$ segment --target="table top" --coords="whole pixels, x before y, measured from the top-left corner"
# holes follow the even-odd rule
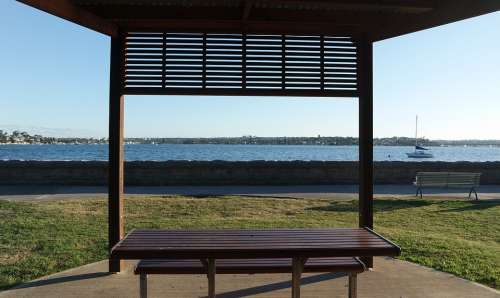
[[[184,259],[212,258],[221,259],[254,258],[321,257],[362,256],[396,256],[400,254],[400,248],[396,245],[375,232],[367,228],[326,228],[324,229],[298,229],[224,230],[134,230],[112,248],[111,257],[123,259],[150,259],[161,258]]]

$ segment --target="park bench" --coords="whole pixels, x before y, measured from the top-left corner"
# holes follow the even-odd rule
[[[469,189],[469,198],[471,198],[471,194],[474,192],[476,200],[478,200],[478,196],[476,190],[480,183],[480,177],[481,173],[455,172],[418,172],[415,180],[414,184],[417,188],[416,195],[417,197],[420,193],[420,198],[423,198],[422,188],[427,187],[435,188],[433,187],[456,188],[465,188]]]
[[[208,297],[214,297],[215,289],[215,274],[246,274],[269,273],[292,273],[292,260],[284,258],[275,258],[273,259],[221,259],[216,261],[215,270],[208,271],[208,261],[191,259],[183,260],[166,259],[150,260],[141,260],[135,268],[135,274],[140,275],[140,298],[147,298],[147,279],[149,274],[206,274],[208,279]],[[348,293],[348,298],[356,298],[357,286],[357,274],[362,272],[366,269],[364,265],[357,257],[330,257],[326,258],[308,258],[303,265],[302,272],[332,272],[347,273],[349,282]]]

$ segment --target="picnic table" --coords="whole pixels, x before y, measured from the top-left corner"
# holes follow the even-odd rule
[[[111,258],[126,259],[198,259],[207,266],[207,271],[215,274],[216,259],[255,259],[288,258],[292,259],[292,297],[300,297],[300,278],[303,266],[308,258],[335,257],[360,257],[383,256],[396,256],[400,254],[400,248],[396,245],[375,232],[367,228],[326,228],[322,229],[289,229],[231,230],[133,230],[111,249]]]

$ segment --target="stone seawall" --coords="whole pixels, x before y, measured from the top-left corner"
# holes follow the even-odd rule
[[[317,161],[262,161],[240,162],[218,161],[166,161],[162,162],[144,161],[127,162],[125,168],[125,180],[126,185],[149,186],[182,185],[258,185],[357,184],[357,162]],[[107,181],[107,162],[93,161],[0,161],[0,184],[5,185],[39,184],[72,185],[105,185]],[[476,172],[482,173],[481,184],[500,184],[500,162],[375,162],[375,184],[410,184],[413,180],[417,171],[453,171]]]

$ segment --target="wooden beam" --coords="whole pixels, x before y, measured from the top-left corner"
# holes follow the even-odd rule
[[[500,10],[500,1],[496,0],[477,0],[473,1],[467,0],[441,0],[436,2],[436,8],[431,12],[420,15],[410,15],[403,18],[395,18],[381,22],[378,26],[377,30],[372,35],[373,41],[378,41],[393,37],[428,29],[434,27],[451,23],[469,18],[475,17]]]
[[[124,202],[123,198],[124,176],[124,150],[123,146],[124,136],[124,98],[122,85],[123,81],[124,51],[124,46],[123,39],[119,37],[112,37],[111,42],[110,73],[109,117],[109,163],[108,198],[108,224],[109,250],[124,237]],[[109,272],[120,272],[123,267],[122,260],[109,259]]]
[[[126,87],[124,90],[124,94],[129,95],[187,95],[194,96],[198,95],[213,96],[266,96],[270,97],[277,96],[281,97],[283,96],[306,97],[324,97],[353,98],[358,97],[358,91],[354,90],[305,90],[291,89],[285,90],[277,89],[271,90],[267,89],[254,89],[220,88],[208,88],[204,89],[200,88],[164,88],[166,89],[159,88],[137,87]]]
[[[358,75],[359,97],[359,227],[367,227],[373,230],[373,45],[368,36],[365,36],[358,41]],[[363,260],[368,267],[373,267],[373,258],[364,258]]]
[[[354,36],[358,34],[359,30],[357,26],[335,24],[328,22],[315,22],[257,21],[250,20],[243,22],[240,20],[218,20],[200,19],[196,20],[174,19],[153,19],[131,20],[127,19],[117,21],[120,27],[127,31],[160,31],[183,32],[229,33],[243,33],[266,34],[294,34],[335,35]]]
[[[17,0],[17,1],[62,18],[96,31],[113,37],[117,36],[118,29],[117,25],[107,20],[97,16],[75,5],[70,0]]]

